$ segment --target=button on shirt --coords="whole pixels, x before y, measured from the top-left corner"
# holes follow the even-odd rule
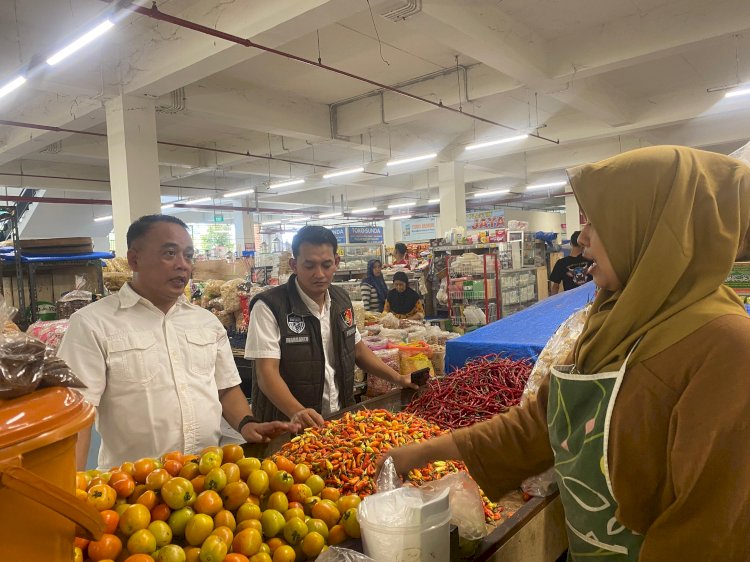
[[[304,293],[295,279],[296,290],[311,314],[319,320],[321,328],[321,335],[325,358],[325,374],[323,398],[323,410],[321,414],[325,416],[340,409],[339,391],[335,384],[334,347],[331,335],[330,311],[331,303],[330,294],[326,292],[324,305],[322,309],[314,300]],[[246,359],[259,359],[263,358],[280,359],[280,330],[275,317],[269,307],[263,301],[258,301],[251,310],[245,353]],[[355,333],[355,345],[362,339],[358,329]],[[293,395],[295,390],[290,389]]]
[[[87,387],[81,391],[85,398],[97,407],[96,427],[102,438],[98,466],[106,469],[128,460],[156,456],[177,449],[193,455],[208,446],[220,444],[222,410],[217,391],[241,384],[225,330],[216,317],[209,312],[189,303],[183,295],[166,314],[125,284],[120,291],[80,310],[73,315],[58,352]]]

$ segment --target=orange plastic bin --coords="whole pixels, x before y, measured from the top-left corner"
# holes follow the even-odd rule
[[[100,538],[104,524],[95,508],[75,497],[75,447],[77,432],[93,423],[95,409],[75,390],[56,387],[44,389],[22,397],[9,400],[0,400],[0,559],[4,562],[73,562],[73,538],[77,534],[91,538]]]

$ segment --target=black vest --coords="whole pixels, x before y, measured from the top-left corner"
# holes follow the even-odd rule
[[[296,276],[292,275],[287,283],[259,294],[249,304],[250,312],[258,301],[264,302],[274,315],[280,331],[280,374],[294,396],[303,406],[321,412],[322,408],[325,374],[325,357],[319,320],[310,312],[298,293],[295,282]],[[339,400],[342,408],[354,404],[355,326],[352,304],[347,292],[335,286],[329,286],[331,302],[330,312],[331,334],[334,350],[335,383],[339,393]],[[254,417],[263,422],[288,419],[262,392],[257,385],[257,375],[254,371],[252,386],[252,408]]]

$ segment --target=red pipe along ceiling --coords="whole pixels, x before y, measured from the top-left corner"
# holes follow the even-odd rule
[[[335,67],[324,64],[319,60],[317,61],[256,43],[250,40],[214,29],[210,27],[161,12],[154,1],[150,9],[125,0],[117,2],[117,7],[128,10],[161,21],[208,35],[244,46],[257,49],[292,60],[354,79],[417,101],[431,105],[439,109],[452,112],[472,119],[509,130],[519,132],[518,128],[507,125],[458,109],[445,105],[440,101],[436,102],[431,100]],[[559,145],[559,140],[554,140],[535,133],[528,133],[529,136]],[[113,0],[103,0],[109,3]]]

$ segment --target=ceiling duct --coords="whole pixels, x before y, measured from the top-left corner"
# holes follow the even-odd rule
[[[420,12],[422,9],[422,0],[402,0],[398,6],[384,13],[381,13],[381,16],[393,22],[401,21]]]

